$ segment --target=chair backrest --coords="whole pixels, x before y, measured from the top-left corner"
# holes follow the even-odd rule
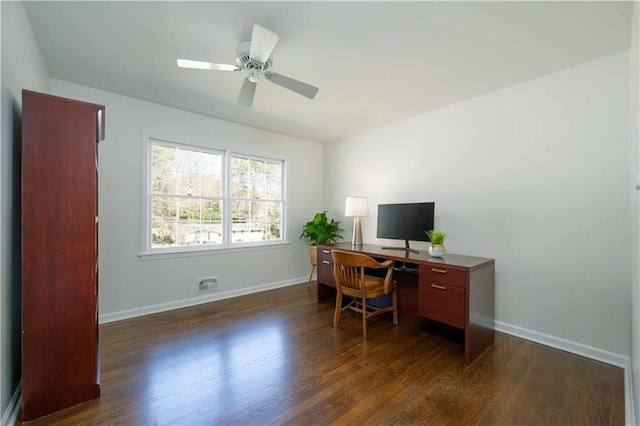
[[[334,263],[334,276],[337,286],[341,286],[358,290],[361,290],[364,285],[365,279],[365,268],[376,269],[387,268],[385,280],[385,293],[388,292],[389,285],[393,271],[394,262],[391,259],[383,262],[378,262],[370,256],[360,253],[351,252],[336,250],[332,250],[332,255]]]

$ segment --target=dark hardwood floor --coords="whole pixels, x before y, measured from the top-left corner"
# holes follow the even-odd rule
[[[339,329],[332,329],[333,303],[315,303],[315,285],[303,284],[109,324],[102,326],[102,397],[33,422],[27,425],[118,425],[333,424],[467,425],[471,424],[506,425],[624,424],[624,383],[622,369],[497,332],[495,344],[470,365],[465,365],[462,341],[417,319],[400,316],[398,328],[386,314],[370,321],[368,341],[363,341],[360,318],[352,313],[344,315]]]

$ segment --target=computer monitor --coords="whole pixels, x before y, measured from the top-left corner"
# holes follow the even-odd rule
[[[397,239],[405,241],[405,247],[383,247],[383,249],[405,250],[417,253],[420,251],[409,248],[409,241],[430,241],[426,231],[434,230],[434,218],[435,202],[421,202],[419,203],[385,204],[378,204],[377,238],[386,239]]]

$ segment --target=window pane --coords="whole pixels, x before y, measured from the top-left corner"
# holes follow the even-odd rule
[[[277,240],[282,238],[281,232],[282,218],[282,204],[279,202],[266,202],[265,205],[266,212],[265,225],[265,234],[267,240]]]
[[[174,222],[177,217],[177,199],[173,197],[167,197],[154,196],[152,199],[152,222]]]
[[[176,232],[178,205],[177,206],[178,199],[174,197],[152,197],[152,247],[169,247],[178,245]]]
[[[263,200],[267,199],[278,200],[282,199],[282,163],[257,159],[253,159],[238,157],[232,157],[231,173],[232,185],[231,195],[233,198],[254,199],[258,199]]]
[[[218,224],[209,224],[194,222],[188,223],[182,222],[176,224],[176,238],[179,245],[184,246],[222,244],[222,227]]]
[[[205,174],[201,176],[201,195],[205,197],[220,197],[222,194],[222,177],[219,175],[211,175]]]
[[[252,219],[252,203],[248,201],[234,201],[233,204],[232,236],[231,238],[234,243],[242,242],[259,241],[263,240],[262,235],[262,230],[260,227],[256,227],[254,222]]]
[[[250,203],[247,201],[234,201],[232,204],[232,219],[233,223],[243,223],[247,222],[250,218]]]
[[[178,209],[178,222],[201,222],[201,199],[179,199],[177,203]]]
[[[281,213],[282,205],[278,202],[248,201],[233,201],[232,242],[236,243],[240,242],[257,241],[276,240],[281,239]]]
[[[175,148],[154,144],[152,146],[152,162],[151,166],[152,192],[154,193],[175,194],[176,190],[173,169],[173,165],[175,158]]]
[[[178,197],[154,197],[152,199],[152,247],[185,246],[203,244],[222,244],[222,202],[218,200],[187,199]]]
[[[202,204],[202,219],[203,223],[208,223],[221,225],[222,221],[222,202],[220,201],[204,200]]]
[[[271,162],[267,164],[266,176],[267,180],[267,194],[266,198],[274,200],[278,200],[282,199],[282,194],[281,175],[282,177],[281,164],[279,163],[273,163]]]
[[[173,228],[173,223],[159,222],[152,222],[152,247],[169,247],[175,245],[175,234]]]
[[[200,195],[199,186],[199,175],[197,170],[199,162],[199,152],[178,148],[177,147],[174,163],[174,177],[176,184],[176,194],[185,195]]]
[[[267,199],[266,183],[265,162],[257,160],[251,160],[251,170],[250,177],[252,181],[252,185],[251,198],[258,199]]]
[[[221,197],[222,192],[222,172],[223,156],[219,153],[211,153],[153,143],[152,148],[152,192],[157,193],[194,196]]]
[[[205,153],[201,153],[202,163],[199,169],[200,175],[200,195],[207,197],[220,197],[222,194],[222,173],[223,157],[221,154]]]
[[[249,198],[249,159],[243,158],[233,157],[231,161],[231,197],[236,198]]]

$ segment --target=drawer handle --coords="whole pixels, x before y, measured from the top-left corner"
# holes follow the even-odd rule
[[[327,265],[332,263],[329,261],[323,260],[323,264],[327,264]]]
[[[332,252],[328,250],[323,250],[325,249],[321,250],[324,252],[322,253],[329,254]]]
[[[432,272],[440,273],[442,274],[446,274],[447,272],[447,270],[442,269],[432,268]]]
[[[447,288],[446,286],[442,286],[437,284],[431,284],[431,287],[437,289],[442,290],[446,290]]]

